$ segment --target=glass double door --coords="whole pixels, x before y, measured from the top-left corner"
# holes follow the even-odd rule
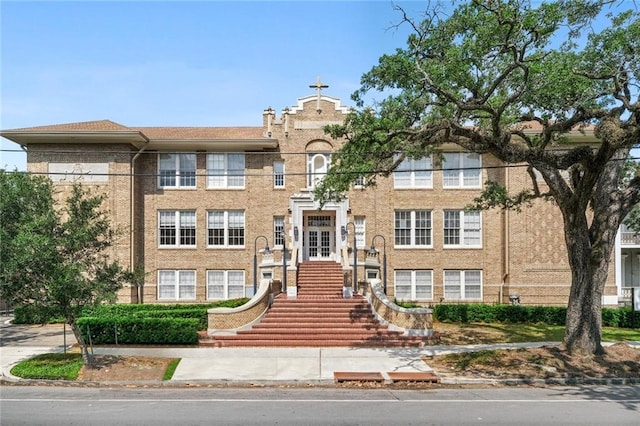
[[[335,258],[335,229],[332,215],[310,215],[305,217],[304,236],[304,246],[305,260],[328,260]]]

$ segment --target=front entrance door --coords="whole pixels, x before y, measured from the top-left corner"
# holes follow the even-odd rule
[[[304,240],[305,260],[328,260],[334,258],[335,254],[335,229],[333,225],[333,216],[327,215],[311,215],[305,217]]]

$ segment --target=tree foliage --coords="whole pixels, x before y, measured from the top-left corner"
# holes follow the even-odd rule
[[[0,270],[0,296],[13,306],[24,306],[29,305],[42,308],[53,314],[62,316],[71,327],[83,350],[85,361],[89,361],[84,342],[75,322],[85,307],[115,301],[116,293],[132,275],[107,256],[114,237],[107,214],[102,207],[105,195],[93,195],[78,184],[74,185],[64,207],[56,209],[51,181],[45,178],[17,172],[10,173],[0,170],[0,186],[2,190],[0,201],[0,254],[2,258]]]
[[[632,146],[640,144],[640,23],[637,11],[619,11],[622,4],[596,0],[558,0],[541,3],[524,0],[455,2],[451,11],[438,4],[431,5],[420,22],[412,21],[401,8],[402,23],[413,28],[406,47],[381,57],[378,64],[362,76],[361,88],[352,96],[358,107],[343,124],[326,127],[332,137],[347,140],[333,159],[332,167],[315,194],[321,203],[344,196],[356,178],[374,186],[378,176],[387,176],[405,159],[437,154],[444,144],[455,144],[467,151],[492,155],[507,164],[527,164],[532,186],[512,195],[499,182],[488,182],[484,194],[475,201],[479,208],[517,208],[538,198],[552,199],[558,206],[563,219],[572,277],[565,340],[568,349],[601,353],[601,302],[617,229],[627,215],[640,200],[640,179],[636,163],[627,163]],[[383,95],[382,101],[367,101],[371,92]],[[577,143],[572,135],[577,133],[585,143]],[[545,185],[539,185],[536,176],[541,176]]]

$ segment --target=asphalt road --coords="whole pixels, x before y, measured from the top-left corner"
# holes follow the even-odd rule
[[[640,418],[640,386],[602,386],[547,388],[515,387],[483,389],[443,389],[421,390],[312,388],[115,388],[0,386],[0,425],[188,425],[390,425],[484,424],[489,425],[637,425]]]

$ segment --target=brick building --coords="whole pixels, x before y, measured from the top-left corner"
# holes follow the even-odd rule
[[[324,125],[341,122],[350,110],[337,99],[322,94],[319,86],[316,94],[298,99],[297,104],[278,113],[270,108],[262,112],[262,126],[252,127],[129,127],[106,120],[1,131],[1,135],[26,149],[28,172],[48,175],[63,192],[74,180],[107,193],[109,214],[121,234],[112,252],[125,266],[143,265],[147,275],[143,289],[124,288],[119,295],[120,302],[200,302],[253,295],[255,279],[282,279],[285,269],[288,292],[295,292],[296,272],[300,263],[328,259],[342,264],[347,284],[353,278],[354,262],[358,280],[377,279],[386,282],[388,297],[428,304],[451,301],[506,303],[516,294],[522,304],[565,304],[569,294],[570,275],[559,212],[553,203],[539,202],[518,212],[464,210],[489,178],[503,183],[513,192],[531,185],[525,167],[506,167],[493,157],[462,152],[454,146],[447,147],[443,167],[435,167],[430,158],[407,161],[391,177],[380,179],[376,188],[353,188],[342,202],[326,204],[320,211],[311,190],[329,167],[331,153],[342,144],[323,132]],[[636,235],[622,230],[603,302],[615,306],[627,287],[638,286],[640,242]],[[596,142],[592,135],[574,135],[577,142]]]

